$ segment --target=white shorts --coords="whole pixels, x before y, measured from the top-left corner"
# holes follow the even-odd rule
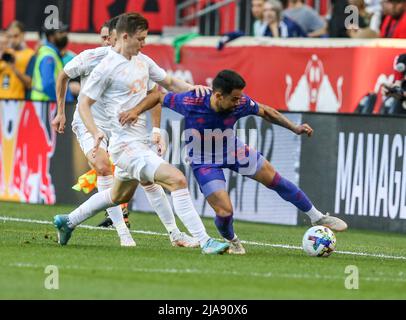
[[[74,123],[76,124],[72,124],[72,131],[74,132],[82,150],[85,155],[86,156],[94,147],[94,140],[93,136],[87,129],[83,123]],[[104,132],[107,139],[103,139],[103,140],[100,145],[100,149],[101,148],[107,152],[108,148],[108,142],[111,135],[109,131],[100,129]]]
[[[116,166],[114,175],[118,179],[122,181],[136,180],[144,182],[154,182],[155,173],[160,165],[167,162],[150,149],[149,144],[141,142],[131,142],[129,143],[122,143],[120,147],[121,151],[116,153],[112,152],[110,154],[114,164]]]

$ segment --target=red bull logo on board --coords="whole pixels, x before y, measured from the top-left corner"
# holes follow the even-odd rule
[[[27,202],[28,203],[36,203],[55,204],[55,192],[50,171],[50,163],[54,152],[56,141],[55,133],[49,127],[49,122],[56,107],[54,103],[33,102],[27,101],[0,101],[0,200]]]
[[[287,86],[285,94],[286,105],[290,111],[303,111],[334,112],[338,112],[342,105],[343,99],[342,90],[344,79],[342,76],[338,78],[336,84],[334,85],[325,71],[322,60],[318,56],[314,54],[307,63],[304,73],[296,85],[295,86],[291,75],[286,75],[286,84]]]

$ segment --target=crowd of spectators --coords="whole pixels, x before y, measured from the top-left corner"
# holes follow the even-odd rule
[[[251,0],[252,14],[254,18],[253,27],[253,35],[258,37],[263,36],[277,38],[295,38],[299,37],[318,38],[336,37],[357,38],[406,38],[406,0],[331,0],[328,13],[322,16],[304,0]],[[5,31],[0,31],[0,99],[29,99],[43,101],[56,101],[55,87],[57,74],[62,70],[63,66],[76,55],[67,49],[69,39],[66,25],[61,24],[58,29],[42,30],[41,40],[35,48],[30,48],[25,41],[25,28],[21,22],[13,21]],[[67,97],[67,101],[73,101],[80,89],[80,82],[70,81]],[[107,41],[108,33],[108,26],[103,26],[100,32],[101,39]]]
[[[252,14],[255,20],[253,24],[253,36],[267,36],[277,38],[305,37],[316,38],[336,37],[351,38],[406,38],[406,0],[330,0],[330,9],[326,16],[322,16],[304,0],[252,0]]]

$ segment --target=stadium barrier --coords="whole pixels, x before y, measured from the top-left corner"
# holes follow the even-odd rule
[[[172,45],[173,39],[154,36],[149,36],[143,52],[152,58],[169,73],[192,83],[210,85],[213,78],[219,71],[226,68],[235,70],[242,74],[247,81],[246,93],[256,99],[280,110],[300,112],[326,112],[353,113],[361,99],[368,93],[375,92],[378,96],[374,111],[378,112],[382,102],[380,91],[381,85],[394,80],[393,61],[396,56],[405,52],[406,40],[393,39],[276,39],[261,37],[241,37],[226,45],[222,51],[216,50],[221,37],[198,37],[181,47],[181,60],[179,64],[175,63],[175,50]],[[75,52],[98,46],[100,41],[98,35],[80,34],[71,34],[69,48]],[[34,47],[36,34],[28,34],[29,44]]]
[[[405,118],[370,116],[318,114],[303,114],[303,121],[311,124],[315,130],[315,136],[311,139],[302,138],[302,149],[300,165],[300,185],[319,208],[341,216],[345,220],[354,228],[370,229],[399,232],[406,232],[406,135]],[[304,223],[303,216],[299,216],[299,223]]]
[[[222,69],[232,69],[237,71],[245,78],[247,85],[245,92],[252,97],[279,110],[303,112],[353,113],[361,99],[370,91],[379,94],[374,112],[378,111],[382,101],[380,90],[382,84],[394,81],[393,61],[396,56],[405,52],[406,40],[354,40],[332,39],[279,39],[243,37],[232,42],[220,51],[216,49],[219,39],[215,37],[195,38],[181,49],[181,60],[179,64],[174,63],[174,49],[161,40],[151,43],[143,51],[172,74],[194,83],[210,85],[214,76]]]
[[[323,211],[338,215],[348,221],[351,227],[399,232],[406,232],[406,129],[404,125],[405,118],[372,116],[308,113],[285,113],[291,120],[300,123],[308,123],[315,129],[315,135],[311,138],[295,135],[285,129],[270,124],[257,117],[248,117],[239,121],[236,130],[243,130],[245,141],[258,150],[273,164],[280,174],[301,187],[317,207]],[[225,169],[228,190],[235,209],[234,214],[236,219],[260,222],[295,225],[300,224],[309,225],[307,215],[297,212],[296,208],[280,199],[278,195],[248,178],[243,177]],[[180,163],[175,159],[179,156],[171,153],[180,142],[176,142],[182,129],[182,122],[176,123],[180,118],[177,114],[164,109],[163,119],[166,119],[163,128],[169,133],[170,147],[165,159],[175,164]],[[181,164],[181,169],[187,176],[195,205],[204,216],[214,216],[214,212],[206,203],[188,165]],[[139,191],[133,203],[135,209],[143,211],[152,211],[143,193]]]

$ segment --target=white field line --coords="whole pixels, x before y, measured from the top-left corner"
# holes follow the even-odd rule
[[[361,256],[379,258],[387,259],[406,260],[406,256],[396,256],[381,254],[374,254],[362,252],[342,251],[338,250],[334,252],[336,253],[348,255]],[[242,240],[241,243],[257,246],[267,246],[276,248],[280,248],[298,250],[302,250],[302,247],[298,246],[279,244],[272,244],[257,242],[250,241],[246,241]]]
[[[386,259],[402,260],[406,260],[406,256],[395,256],[383,254],[375,254],[362,252],[342,251],[337,250],[335,253],[348,255],[368,257]],[[303,250],[300,246],[287,245],[283,244],[274,244],[259,242],[242,240],[241,242],[245,244],[256,246],[263,246],[267,247],[287,249],[298,250]],[[17,222],[38,224],[53,225],[53,223],[49,221],[28,219],[0,216],[0,221],[6,222],[8,221],[13,222]],[[138,230],[131,230],[132,233],[138,234],[142,234],[162,236],[167,236],[167,233],[162,233],[150,231]],[[85,229],[92,230],[114,231],[114,228],[105,228],[86,225],[81,225],[77,227]]]
[[[10,217],[0,216],[0,221],[8,222],[6,221],[15,222],[30,223],[35,224],[39,224],[52,225],[54,224],[50,221],[40,220],[27,219]],[[95,230],[112,231],[116,229],[111,228],[107,228],[91,226],[87,225],[79,225],[78,228],[81,228],[91,230]],[[167,234],[150,231],[135,230],[131,230],[132,233],[145,234],[152,235],[167,236]]]
[[[297,274],[295,273],[275,273],[269,272],[265,273],[251,272],[240,272],[234,271],[189,269],[163,268],[135,268],[127,265],[125,268],[100,266],[94,267],[96,266],[87,267],[75,265],[65,265],[57,269],[64,270],[76,270],[83,271],[96,270],[102,272],[110,271],[123,272],[148,273],[171,274],[194,274],[203,275],[201,274],[232,276],[240,277],[245,276],[260,278],[274,278],[297,279],[309,279],[313,281],[316,279],[321,280],[345,280],[345,277],[326,275],[306,273]],[[362,278],[363,281],[374,282],[385,282],[406,283],[406,279],[400,275],[393,277],[368,277]],[[45,269],[46,265],[33,264],[29,263],[15,262],[8,265],[9,267],[16,268]]]

